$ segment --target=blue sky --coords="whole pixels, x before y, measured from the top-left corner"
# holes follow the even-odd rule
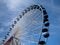
[[[27,7],[33,4],[38,4],[43,5],[46,9],[48,13],[49,17],[50,24],[50,28],[49,29],[50,35],[47,45],[60,45],[60,0],[0,0],[0,39],[2,39],[6,34],[6,33],[8,30],[11,24],[13,19],[17,16],[19,16],[17,15],[21,13],[21,11],[22,11]]]

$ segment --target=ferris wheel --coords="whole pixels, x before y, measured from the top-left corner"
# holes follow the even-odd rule
[[[23,41],[24,42],[26,43],[27,41],[28,45],[30,45],[30,43],[34,43],[36,45],[46,45],[47,44],[48,36],[49,38],[49,33],[48,28],[49,30],[49,24],[50,24],[48,19],[48,15],[45,8],[41,5],[30,5],[32,6],[28,7],[24,10],[22,10],[24,11],[20,13],[22,14],[18,14],[20,15],[16,17],[16,20],[14,20],[9,30],[9,33],[8,31],[5,37],[2,41],[2,45],[23,45]],[[25,43],[24,45],[26,45]]]

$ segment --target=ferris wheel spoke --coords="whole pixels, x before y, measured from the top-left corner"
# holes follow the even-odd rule
[[[36,41],[26,38],[20,38],[20,40],[24,40],[32,43],[38,43],[38,41]]]
[[[31,22],[25,26],[26,29],[27,26],[34,25],[35,25],[39,23],[43,21],[42,20],[40,21],[34,21],[34,23],[37,23],[35,24],[34,24]]]
[[[32,14],[30,14],[30,17]],[[30,19],[32,19],[31,17]],[[34,13],[35,11],[33,12]],[[27,15],[29,15],[27,14]],[[39,14],[39,15],[41,15]],[[29,17],[28,18],[29,18]],[[26,21],[26,20],[25,20]],[[32,20],[31,20],[32,21]]]
[[[40,31],[41,29],[42,28],[37,28],[30,31],[31,33],[32,31],[32,33],[36,31]],[[21,36],[29,33],[28,31],[24,31],[20,33],[17,34],[21,34]]]
[[[19,39],[15,37],[13,37],[17,40],[23,40],[33,43],[37,43],[39,41],[34,41],[33,39],[25,38],[27,37],[22,38],[22,37]]]

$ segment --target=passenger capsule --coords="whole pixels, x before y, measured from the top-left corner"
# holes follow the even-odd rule
[[[45,14],[44,19],[47,19],[48,17],[48,15],[46,15]]]
[[[30,11],[30,8],[27,8],[27,11]]]
[[[39,41],[39,43],[37,44],[44,45],[45,43],[45,41]]]
[[[42,33],[47,32],[48,32],[48,29],[47,28],[43,28],[42,31]]]
[[[22,15],[19,15],[20,18],[22,18]]]
[[[19,21],[19,18],[17,18],[17,21]]]
[[[49,26],[49,22],[48,22],[44,24],[47,28]]]
[[[4,42],[6,40],[1,40]]]
[[[24,10],[25,13],[27,13],[27,10]]]
[[[14,24],[12,24],[12,28],[14,28]]]
[[[43,10],[43,14],[46,15],[47,14],[46,10]]]
[[[33,6],[31,6],[30,9],[33,10]]]
[[[7,39],[7,36],[5,36],[5,39]]]
[[[39,9],[39,6],[37,6],[37,9]]]
[[[12,29],[11,27],[9,31],[13,30]]]
[[[18,21],[14,21],[14,24],[18,23],[16,22]]]
[[[22,13],[23,17],[25,13],[23,11]]]
[[[48,22],[48,19],[47,18],[43,20],[43,23]]]
[[[46,39],[47,38],[49,37],[49,33],[47,33],[43,35]]]

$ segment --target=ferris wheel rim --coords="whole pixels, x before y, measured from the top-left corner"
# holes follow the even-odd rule
[[[22,16],[26,15],[24,14],[31,10],[36,9],[40,10],[43,14],[43,18],[46,14],[47,16],[47,13],[45,9],[42,5],[38,6],[39,5],[33,5],[29,7],[21,13],[23,14],[18,16],[20,16],[21,19],[22,17]],[[15,20],[14,23],[12,26],[11,28],[10,26],[10,31],[14,28],[15,25],[14,24],[16,24],[20,19],[18,17],[16,22]],[[42,23],[48,22],[50,21],[45,21]],[[45,24],[45,26],[49,28],[49,25],[46,26]],[[9,33],[10,33],[11,32],[9,32]],[[9,35],[9,34],[8,33],[8,35]],[[5,41],[4,42],[5,44]]]

